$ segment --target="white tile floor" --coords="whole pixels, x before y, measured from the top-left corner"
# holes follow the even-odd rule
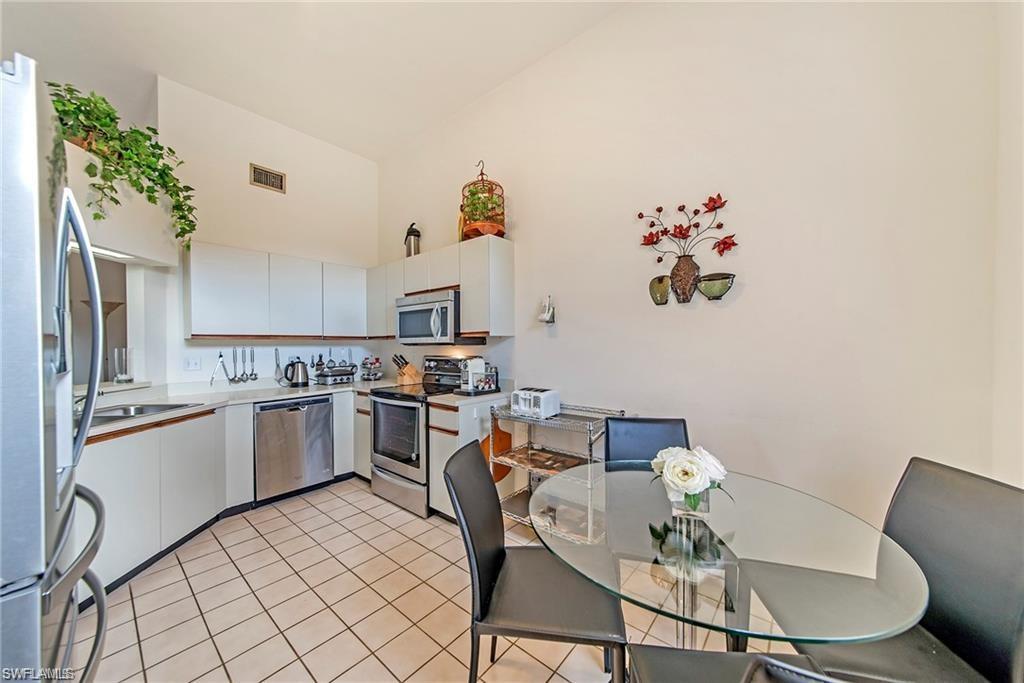
[[[353,479],[221,521],[109,596],[109,627],[98,682],[145,681],[152,683],[198,681],[347,681],[369,683],[389,681],[464,682],[468,676],[470,584],[463,544],[456,526],[438,517],[421,519],[371,494],[366,484]],[[540,641],[500,639],[498,661],[489,664],[486,638],[482,644],[481,679],[487,683],[547,681],[607,682],[598,648]],[[674,641],[674,622],[625,603],[623,607],[630,642],[663,644]],[[509,545],[536,543],[532,529],[511,523],[505,533]],[[715,632],[700,632],[703,649],[725,650],[724,636]],[[75,666],[83,666],[91,644],[86,639],[76,645]],[[91,610],[76,632],[92,634]],[[752,649],[768,650],[767,642],[751,641]],[[708,609],[718,609],[718,603],[709,599]]]

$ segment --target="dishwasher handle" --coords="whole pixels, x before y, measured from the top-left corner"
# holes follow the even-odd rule
[[[281,401],[261,403],[254,406],[257,413],[285,410],[290,411],[304,411],[312,406],[321,405],[330,405],[333,398],[329,395],[301,399],[293,399]]]

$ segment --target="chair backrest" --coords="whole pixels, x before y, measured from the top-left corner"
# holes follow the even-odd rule
[[[739,683],[840,683],[840,681],[823,674],[780,661],[778,659],[762,655],[755,655]]]
[[[615,417],[607,417],[606,421],[605,440],[605,460],[652,460],[659,451],[670,446],[690,447],[685,419],[679,418]]]
[[[458,449],[448,461],[444,469],[444,479],[464,541],[471,575],[473,602],[473,618],[478,621],[487,615],[492,593],[505,557],[504,528],[498,494],[479,441],[475,440]]]
[[[1023,677],[1021,655],[1024,645],[1024,491],[1013,486],[921,458],[911,459],[895,492],[883,529],[915,559],[929,583],[929,606],[920,624],[989,680],[1020,682]]]

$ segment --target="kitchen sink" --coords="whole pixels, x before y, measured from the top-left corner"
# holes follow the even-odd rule
[[[200,405],[195,403],[175,403],[173,404],[131,404],[98,409],[94,411],[94,418],[109,418],[122,419],[160,413],[173,410]]]
[[[197,403],[171,403],[167,404],[131,404],[109,407],[95,410],[91,425],[96,426],[131,418],[157,414],[165,412],[200,405]],[[76,424],[79,417],[76,416]]]

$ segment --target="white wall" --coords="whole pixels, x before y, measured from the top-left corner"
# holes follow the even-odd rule
[[[157,86],[160,141],[173,148],[185,163],[178,170],[180,179],[196,188],[197,240],[360,266],[371,266],[377,263],[377,168],[375,163],[160,76]],[[145,371],[144,378],[159,383],[176,384],[209,380],[219,350],[224,349],[230,363],[230,345],[185,341],[180,270],[173,268],[148,268],[144,278],[136,280],[133,293],[144,298],[141,327],[146,333],[135,353]],[[287,173],[287,195],[254,187],[247,182],[250,161]],[[273,371],[273,344],[262,343],[256,349],[258,372],[269,379]],[[282,355],[328,352],[326,343],[281,348]],[[185,358],[199,359],[199,370],[185,370]],[[366,354],[362,347],[352,348],[356,363]]]
[[[162,77],[158,79],[158,119],[162,142],[172,147],[185,162],[179,169],[179,178],[196,188],[195,202],[199,221],[197,240],[360,266],[371,266],[377,263],[377,170],[376,163]],[[287,195],[249,185],[248,175],[250,162],[287,173]],[[315,106],[315,93],[310,93],[310,106]]]
[[[628,409],[642,414],[686,416],[694,439],[720,455],[729,467],[799,486],[879,523],[907,458],[918,454],[982,472],[992,471],[992,363],[996,88],[993,8],[979,5],[638,5],[621,10],[380,163],[380,260],[399,256],[404,226],[416,219],[426,249],[453,242],[460,186],[472,177],[479,157],[506,189],[511,238],[517,241],[517,333],[514,356],[518,383],[560,387],[566,400]],[[741,246],[722,259],[703,248],[696,256],[704,271],[737,272],[737,285],[724,301],[655,307],[646,294],[649,279],[670,269],[640,245],[636,211],[695,202],[719,191],[731,201],[722,216]],[[553,293],[559,320],[552,329],[534,322],[542,295]]]
[[[1021,399],[1024,382],[1024,334],[1022,330],[1024,303],[1022,272],[1024,208],[1024,176],[1022,166],[1024,108],[1022,104],[1022,86],[1024,79],[1022,44],[1024,9],[1021,4],[1006,3],[997,8],[998,42],[998,127],[996,233],[994,276],[995,325],[993,361],[993,454],[995,475],[1024,488],[1024,404]]]

